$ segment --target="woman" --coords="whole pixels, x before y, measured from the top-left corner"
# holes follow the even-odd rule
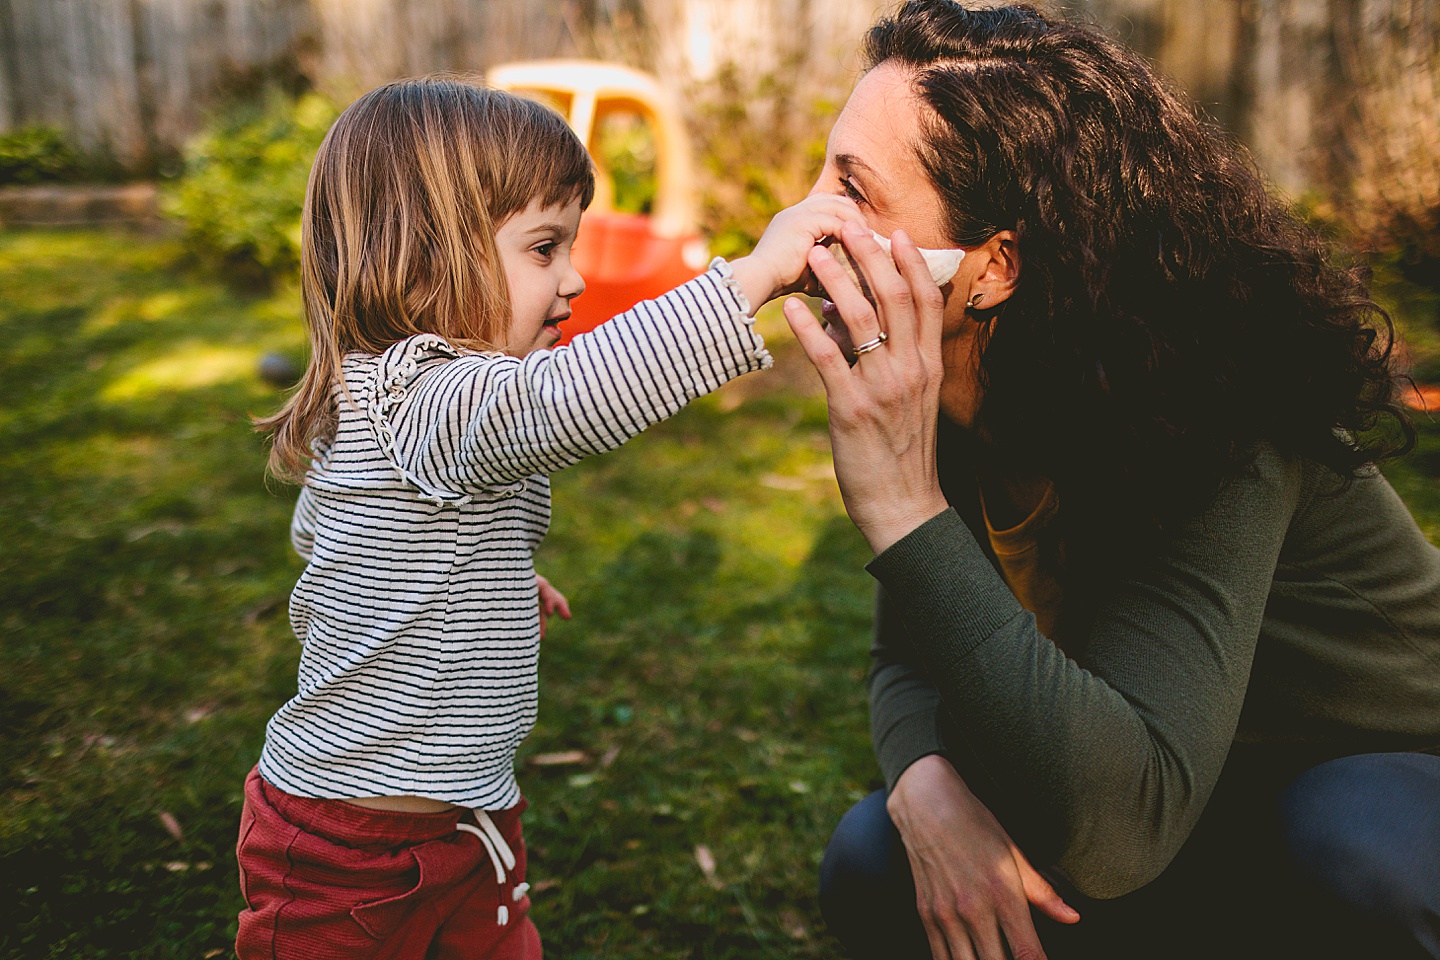
[[[1322,244],[1269,195],[1247,159],[1121,46],[1088,29],[1048,19],[1027,6],[968,11],[950,0],[914,0],[869,32],[867,71],[833,129],[818,191],[848,194],[894,248],[894,262],[861,230],[841,237],[875,293],[873,308],[826,250],[812,252],[811,267],[832,298],[830,336],[796,303],[786,316],[827,387],[836,470],[848,512],[877,554],[868,568],[881,585],[870,684],[874,743],[889,789],[860,802],[838,826],[822,867],[822,905],[833,929],[857,957],[1440,957],[1440,558],[1372,463],[1408,449],[1414,434],[1394,401],[1384,317],[1357,276],[1330,263]],[[914,246],[965,249],[958,273],[938,292]]]

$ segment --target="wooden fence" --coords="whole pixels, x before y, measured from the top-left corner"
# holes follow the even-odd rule
[[[443,69],[479,70],[506,60],[569,55],[601,56],[652,69],[694,107],[716,76],[771,77],[771,97],[754,90],[750,111],[792,111],[811,102],[839,103],[855,77],[854,42],[891,0],[0,0],[0,131],[38,122],[62,128],[81,148],[110,155],[127,167],[143,171],[175,153],[224,91],[272,76],[302,76],[343,97],[391,78]],[[1440,212],[1440,0],[1049,0],[1097,21],[1147,55],[1249,144],[1272,179],[1295,194],[1317,186],[1363,212],[1397,205]],[[776,128],[815,121],[808,115],[766,117]]]

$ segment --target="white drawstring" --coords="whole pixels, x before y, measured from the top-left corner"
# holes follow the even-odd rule
[[[481,841],[495,869],[497,886],[503,887],[507,879],[507,870],[514,869],[517,861],[513,852],[485,810],[476,808],[473,812],[478,825],[458,823],[455,829],[473,834]],[[504,927],[509,921],[509,908],[501,903],[497,910],[497,924]],[[512,898],[518,902],[529,888],[528,882],[516,886]]]
[[[516,865],[516,858],[502,835],[485,810],[474,810],[477,821],[494,845],[503,861],[506,870],[513,870]]]

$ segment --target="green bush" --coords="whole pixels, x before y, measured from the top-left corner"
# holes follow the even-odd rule
[[[257,102],[237,106],[217,115],[186,150],[184,172],[167,197],[167,212],[183,220],[189,249],[197,259],[231,277],[246,280],[273,280],[296,270],[300,252],[300,220],[306,181],[315,152],[338,111],[331,101],[312,93],[293,99],[273,90]]]
[[[840,106],[815,92],[806,93],[802,80],[806,62],[798,56],[783,61],[775,72],[753,77],[735,62],[724,65],[713,80],[690,93],[695,106],[690,119],[700,161],[700,201],[702,228],[710,237],[712,254],[731,257],[751,251],[774,214],[804,198],[824,164],[826,137]]]
[[[59,131],[50,127],[38,125],[23,128],[0,135],[0,185],[69,181],[81,178],[85,173],[85,164],[81,158],[70,146]]]

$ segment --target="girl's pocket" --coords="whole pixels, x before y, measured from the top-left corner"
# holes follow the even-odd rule
[[[414,863],[414,883],[402,891],[358,904],[351,909],[350,914],[357,924],[374,939],[383,940],[391,936],[407,922],[419,906],[431,899],[443,896],[450,888],[474,875],[478,861],[469,838],[463,834],[424,842],[413,847],[408,851]]]

